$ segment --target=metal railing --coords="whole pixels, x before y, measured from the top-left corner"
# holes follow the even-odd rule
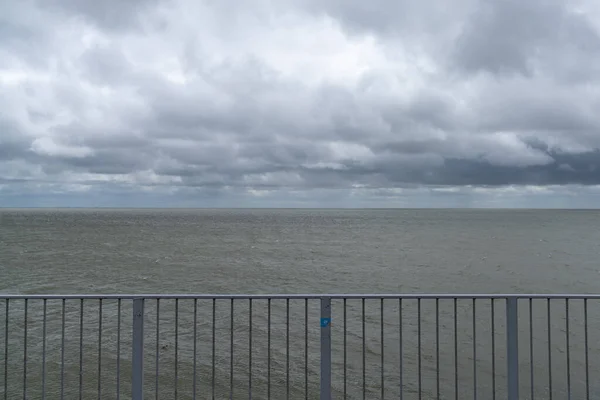
[[[600,370],[600,343],[597,336],[600,328],[600,295],[65,295],[0,295],[0,355],[3,359],[0,392],[2,399],[212,399],[233,398],[285,399],[373,399],[377,398],[426,399],[507,399],[598,398],[600,393],[599,377],[590,375]]]

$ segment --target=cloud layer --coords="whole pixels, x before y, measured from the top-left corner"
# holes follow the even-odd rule
[[[190,205],[204,205],[203,199],[215,197],[227,205],[260,204],[302,198],[318,201],[333,197],[341,199],[363,192],[378,206],[412,189],[421,202],[437,193],[506,193],[507,187],[528,195],[533,187],[549,196],[568,193],[594,197],[600,176],[600,7],[593,1],[537,0],[457,0],[445,6],[433,1],[381,0],[277,0],[232,1],[150,0],[114,1],[0,0],[0,175],[0,194],[16,202],[35,196],[96,196],[95,192],[135,198],[160,194]]]

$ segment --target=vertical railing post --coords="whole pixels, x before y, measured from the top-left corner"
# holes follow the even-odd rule
[[[143,372],[144,356],[143,352],[144,344],[144,299],[138,298],[133,300],[133,324],[132,347],[132,400],[143,400]]]
[[[507,336],[507,376],[508,398],[510,400],[517,400],[519,397],[519,370],[518,363],[518,301],[516,297],[507,298],[507,312],[506,316]]]
[[[320,384],[320,400],[331,400],[331,298],[327,297],[323,297],[321,300],[321,316],[320,320],[321,340],[321,352],[320,365],[321,369]]]

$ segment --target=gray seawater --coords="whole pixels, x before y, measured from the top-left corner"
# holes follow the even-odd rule
[[[44,210],[0,210],[0,293],[23,294],[106,293],[247,293],[600,293],[600,211],[521,210]],[[440,398],[454,398],[454,364],[458,364],[459,398],[473,398],[475,373],[478,398],[492,398],[492,372],[495,368],[497,398],[504,394],[505,364],[504,302],[495,301],[495,353],[492,349],[491,301],[478,302],[474,322],[472,301],[458,301],[458,358],[454,358],[453,301],[439,301]],[[569,383],[566,373],[567,361],[571,368],[570,388],[574,398],[585,398],[585,375],[583,301],[571,301],[569,313],[569,352],[566,345],[566,312],[564,300],[551,303],[551,342],[548,346],[547,302],[538,299],[532,303],[534,363],[529,362],[529,302],[520,303],[521,385],[524,398],[530,398],[530,370],[534,372],[534,387],[537,398],[547,398],[550,378],[555,396],[565,396]],[[196,383],[199,399],[212,397],[212,301],[198,301],[194,330],[194,301],[180,301],[177,305],[177,344],[175,340],[175,300],[160,302],[158,352],[160,361],[159,399],[175,398],[175,364],[178,372],[177,396],[191,399],[194,364],[193,334],[196,330]],[[384,301],[383,347],[381,341],[381,302],[371,299],[364,304],[366,321],[364,347],[366,398],[381,398],[381,348],[384,355],[385,398],[398,398],[400,383],[400,354],[399,315],[402,308],[402,384],[405,398],[419,398],[419,369],[417,301]],[[286,325],[286,301],[272,301],[271,338],[271,398],[304,398],[307,385],[309,398],[318,398],[319,300],[289,302],[289,329]],[[229,398],[232,368],[235,398],[248,398],[249,342],[248,301],[234,302],[234,363],[231,367],[230,302],[223,300],[215,303],[215,398]],[[77,398],[79,391],[79,349],[83,348],[82,398],[98,398],[98,300],[84,303],[84,342],[80,343],[80,302],[71,299],[65,303],[65,398]],[[38,399],[42,383],[42,349],[46,346],[46,388],[49,400],[60,396],[62,302],[47,301],[46,341],[43,337],[43,302],[28,302],[28,394]],[[116,366],[119,358],[122,399],[128,397],[130,355],[126,350],[131,338],[131,303],[124,300],[121,305],[121,357],[116,357],[118,303],[107,299],[102,303],[101,398],[116,398]],[[8,398],[23,398],[24,302],[11,301],[8,316],[8,338],[2,328],[0,354],[4,354],[8,340]],[[348,398],[363,398],[363,368],[362,301],[347,301],[346,370]],[[437,397],[436,300],[423,301],[420,308],[422,398]],[[267,301],[256,301],[252,304],[252,391],[255,398],[267,398]],[[339,399],[344,390],[343,303],[337,300],[333,306],[332,334],[334,389]],[[590,391],[598,399],[600,304],[590,301],[588,311]],[[154,398],[156,347],[156,301],[146,302],[146,384],[149,398]],[[0,302],[0,328],[6,325],[5,303]],[[552,351],[552,378],[548,373],[548,348]],[[473,325],[476,329],[476,361],[473,356]],[[0,376],[0,393],[4,392],[4,376]],[[305,327],[305,306],[310,313]],[[305,381],[305,362],[309,372]]]

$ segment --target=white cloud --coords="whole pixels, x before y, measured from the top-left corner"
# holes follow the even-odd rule
[[[31,146],[31,150],[36,153],[42,155],[47,155],[53,157],[66,157],[83,158],[91,155],[95,152],[91,148],[83,146],[82,147],[70,146],[56,143],[51,137],[42,137],[34,140]]]

